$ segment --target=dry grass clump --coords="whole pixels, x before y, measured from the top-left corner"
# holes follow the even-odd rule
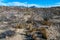
[[[46,28],[43,28],[43,27],[39,29],[43,36],[43,38],[47,39],[48,38],[47,34],[48,34],[46,30]]]
[[[27,27],[26,26],[26,24],[24,23],[19,23],[21,24],[17,24],[15,28],[19,28],[19,29]]]
[[[23,15],[31,15],[29,14],[31,13],[27,12]]]
[[[41,21],[41,24],[45,25],[50,26],[52,23],[48,21]]]

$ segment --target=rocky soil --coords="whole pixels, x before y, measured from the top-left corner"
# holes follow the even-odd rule
[[[25,8],[15,7],[10,7],[0,6],[0,40],[60,40],[60,7],[56,7],[46,8],[27,8],[29,9]]]

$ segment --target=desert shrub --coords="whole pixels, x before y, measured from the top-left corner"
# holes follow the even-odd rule
[[[40,28],[40,32],[42,33],[43,37],[43,38],[47,39],[47,35],[46,28],[42,28],[44,27]]]
[[[22,28],[25,28],[26,26],[26,24],[24,23],[19,23],[21,24],[17,24],[15,28],[20,28],[18,29]]]

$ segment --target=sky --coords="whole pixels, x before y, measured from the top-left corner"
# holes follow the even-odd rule
[[[0,6],[27,6],[28,3],[28,7],[32,6],[41,7],[51,7],[60,6],[60,0],[0,0]]]

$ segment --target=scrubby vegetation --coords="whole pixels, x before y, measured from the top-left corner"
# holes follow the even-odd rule
[[[1,8],[0,13],[0,28],[1,32],[0,33],[0,38],[3,38],[1,37],[8,39],[5,37],[6,35],[7,33],[7,35],[12,36],[13,34],[13,38],[14,40],[16,36],[17,38],[15,39],[19,38],[20,39],[24,39],[19,37],[22,35],[24,35],[25,40],[55,40],[59,39],[60,40],[59,36],[60,38],[59,34],[60,35],[59,31],[60,29],[59,30],[60,26],[60,17],[59,13],[60,15],[59,9],[60,11],[60,8],[57,7],[53,8],[28,8],[28,11],[27,8],[13,7],[8,7],[2,6],[4,7],[0,7]],[[8,30],[14,31],[10,34],[10,33],[9,34]],[[2,34],[2,32],[5,36],[1,36]],[[5,32],[6,30],[7,32],[6,34]],[[12,37],[8,37],[8,36],[6,37],[10,38]],[[58,28],[58,26],[59,26],[59,27]],[[14,34],[15,34],[16,35],[14,35]]]

